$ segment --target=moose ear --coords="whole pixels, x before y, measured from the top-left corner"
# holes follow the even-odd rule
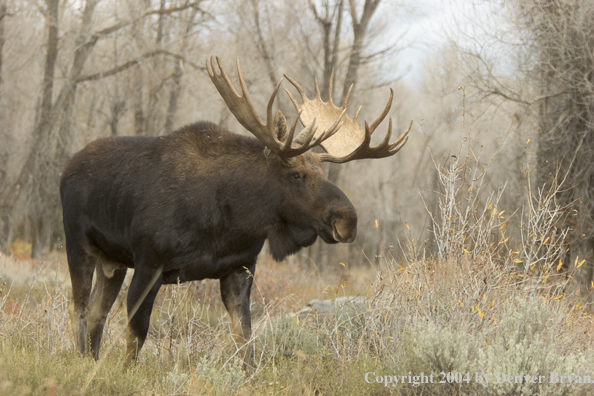
[[[277,110],[274,120],[275,132],[279,141],[284,142],[287,135],[287,128],[286,119],[283,113],[279,110]]]

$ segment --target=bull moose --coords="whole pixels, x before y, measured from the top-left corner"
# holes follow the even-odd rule
[[[327,243],[353,242],[356,236],[357,216],[355,209],[343,192],[324,177],[320,162],[344,163],[353,160],[393,156],[405,143],[412,124],[398,139],[390,143],[392,123],[390,118],[387,135],[377,147],[370,146],[370,136],[390,111],[393,92],[380,116],[364,129],[345,113],[349,96],[339,108],[332,101],[332,81],[328,103],[321,99],[317,83],[315,99],[309,99],[297,82],[285,76],[301,95],[301,104],[285,89],[299,114],[289,129],[281,111],[272,116],[272,108],[282,80],[271,95],[264,124],[254,108],[237,61],[238,77],[242,93],[238,94],[217,57],[207,61],[207,72],[232,114],[255,138],[233,134],[212,123],[200,122],[182,128],[166,137],[113,137],[98,139],[73,156],[62,174],[60,188],[68,263],[72,286],[73,302],[71,314],[77,348],[83,353],[90,347],[95,359],[99,358],[100,343],[106,318],[120,290],[128,268],[135,269],[127,295],[127,362],[135,360],[146,339],[153,304],[160,286],[208,278],[219,279],[222,299],[231,317],[234,334],[243,350],[244,361],[249,361],[253,353],[251,343],[244,345],[251,337],[250,292],[258,254],[267,239],[272,257],[278,261],[314,243],[318,235]],[[323,153],[307,152],[315,146],[321,146]],[[295,135],[298,119],[305,127]]]

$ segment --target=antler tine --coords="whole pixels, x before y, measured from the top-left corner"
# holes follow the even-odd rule
[[[273,124],[269,121],[273,120],[272,115],[273,108],[273,104],[281,85],[283,80],[283,78],[281,78],[279,82],[275,88],[269,100],[269,102],[267,106],[267,124],[269,131],[273,137],[275,137],[274,128]]]
[[[360,153],[365,147],[369,147],[370,139],[370,135],[365,130],[364,135],[364,139],[362,143],[353,151],[345,156],[339,157],[330,154],[324,153],[316,154],[321,162],[331,162],[340,164],[341,163],[345,163],[355,159],[359,159],[358,157]]]
[[[307,97],[302,87],[294,80],[290,77],[285,74],[282,75],[296,88],[299,93],[303,102],[304,101],[308,98]],[[297,103],[287,89],[284,90],[288,93],[288,94],[296,107]]]
[[[282,148],[282,150],[286,150],[290,149],[293,141],[294,134],[298,120],[298,116],[293,122],[293,123],[289,132],[285,139],[285,142]]]
[[[319,87],[318,82],[316,77],[314,75],[314,83],[315,87],[316,95],[317,98],[321,98],[320,90]]]
[[[408,139],[408,134],[412,127],[413,123],[412,121],[411,121],[408,127],[390,146],[390,151],[396,152],[400,150],[406,143]]]
[[[356,112],[353,118],[353,122],[356,123],[361,109],[363,107],[361,106],[360,105]]]
[[[348,104],[348,101],[350,98],[354,84],[351,84],[347,93],[345,99],[341,108],[344,109],[346,109]],[[355,121],[356,119],[358,114],[358,110],[357,113],[354,118]],[[360,111],[360,108],[359,109]]]
[[[267,135],[268,127],[262,121],[255,110],[240,69],[239,60],[237,60],[238,74],[242,94],[239,94],[234,87],[229,77],[222,66],[220,59],[217,57],[212,57],[206,63],[209,76],[224,100],[227,106],[237,119],[247,130],[251,132],[260,140],[267,145],[274,143],[275,137],[271,135]],[[219,70],[218,73],[215,67],[215,60]]]
[[[393,96],[393,91],[390,87],[390,96],[388,101],[382,113],[371,125],[370,129],[370,133],[372,134],[380,123],[383,121],[389,112],[392,104]]]
[[[236,60],[236,65],[238,73],[238,77],[242,93],[246,101],[249,106],[253,111],[255,115],[259,118],[256,112],[252,101],[248,91],[247,85],[245,82],[240,66],[239,57]],[[222,71],[222,68],[218,56],[217,58],[217,62],[219,65],[219,69],[220,67]],[[231,83],[227,76],[227,79],[229,82],[232,87]],[[267,119],[271,119],[270,117]],[[271,98],[274,98],[274,94],[273,97]]]
[[[299,133],[295,139],[295,142],[301,144],[303,147],[309,145],[313,138],[317,129],[317,121],[315,118],[308,126]],[[290,145],[287,146],[290,147]]]
[[[388,146],[388,152],[391,146],[390,144],[390,140],[392,133],[392,119],[393,118],[389,117],[388,131],[387,131],[386,135],[378,147],[381,147]],[[365,122],[366,131],[368,128],[367,122]],[[374,131],[370,131],[369,134],[371,135]]]
[[[412,127],[412,120],[408,127],[393,143],[389,143],[392,132],[392,120],[390,116],[389,121],[388,130],[385,137],[379,145],[370,148],[371,134],[373,133],[372,126],[369,126],[367,122],[365,122],[365,134],[364,141],[351,153],[342,157],[338,157],[328,154],[318,154],[320,161],[325,162],[343,163],[355,160],[364,159],[385,158],[393,155],[401,149],[406,143],[408,139],[408,134]]]

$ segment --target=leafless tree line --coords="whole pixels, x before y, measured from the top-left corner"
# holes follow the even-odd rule
[[[328,168],[329,178],[343,189],[359,210],[361,227],[356,243],[346,246],[315,245],[303,252],[301,261],[322,264],[353,260],[374,262],[386,250],[413,247],[415,254],[431,254],[436,247],[427,231],[430,223],[426,209],[437,210],[438,202],[431,195],[441,187],[434,163],[470,154],[483,165],[492,164],[485,182],[495,187],[507,184],[500,205],[514,211],[524,197],[523,184],[529,176],[534,187],[549,183],[553,175],[568,175],[557,196],[562,207],[572,203],[578,214],[569,217],[573,229],[569,262],[576,256],[591,256],[594,226],[592,151],[592,68],[594,3],[575,0],[540,0],[487,3],[497,15],[473,15],[472,29],[454,24],[444,28],[453,38],[426,61],[420,88],[398,81],[390,69],[399,60],[401,43],[392,26],[395,15],[407,11],[402,3],[374,0],[273,1],[269,0],[153,0],[133,1],[91,0],[80,3],[52,0],[0,0],[0,249],[7,251],[15,237],[31,241],[35,258],[62,242],[58,187],[59,174],[68,158],[91,140],[110,135],[161,135],[200,119],[210,120],[236,132],[243,133],[206,77],[203,64],[210,55],[219,55],[227,65],[240,56],[246,81],[257,108],[261,108],[284,73],[295,77],[312,95],[316,76],[324,99],[328,99],[330,78],[334,71],[333,101],[340,104],[353,83],[350,114],[363,104],[362,117],[375,118],[387,96],[387,85],[396,90],[392,114],[397,128],[416,120],[409,142],[397,157],[367,165],[346,165]],[[291,103],[283,96],[276,104],[289,117],[295,116]]]
[[[224,106],[204,77],[203,63],[212,53],[231,59],[240,56],[248,73],[247,79],[256,100],[264,100],[285,71],[300,80],[312,92],[314,76],[321,76],[321,87],[327,87],[333,69],[340,102],[344,99],[348,88],[354,84],[352,103],[363,104],[371,110],[373,105],[357,94],[379,80],[382,59],[395,51],[398,41],[385,37],[383,46],[371,46],[382,33],[380,17],[375,28],[371,25],[381,0],[303,2],[254,0],[217,2],[204,0],[155,0],[116,2],[105,0],[89,0],[81,3],[53,0],[23,2],[2,0],[0,8],[0,119],[4,144],[0,153],[0,249],[8,252],[11,241],[17,237],[32,241],[32,257],[38,257],[62,240],[58,186],[60,173],[69,157],[91,140],[102,136],[135,134],[154,136],[169,133],[185,123],[206,119],[237,129]],[[286,100],[279,105],[286,108],[290,111]],[[31,27],[27,35],[25,24]]]
[[[498,103],[512,103],[516,105],[516,118],[520,130],[532,132],[537,144],[532,174],[534,186],[553,186],[563,182],[555,197],[561,206],[571,206],[574,210],[566,223],[571,229],[565,263],[568,267],[578,258],[588,258],[586,284],[592,279],[594,239],[594,167],[592,161],[594,152],[594,27],[591,22],[594,17],[594,2],[575,0],[541,0],[519,1],[512,0],[499,3],[495,9],[503,17],[478,35],[458,41],[467,83],[475,88],[479,97]]]

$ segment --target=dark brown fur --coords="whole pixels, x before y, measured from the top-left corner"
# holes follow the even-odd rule
[[[293,158],[289,165],[275,155],[265,156],[263,145],[256,139],[232,134],[211,123],[201,122],[183,128],[167,137],[113,137],[94,141],[73,157],[64,170],[60,184],[67,252],[73,292],[73,320],[78,348],[84,354],[89,339],[92,352],[98,359],[101,337],[106,317],[120,290],[127,268],[135,268],[127,298],[129,318],[127,348],[129,359],[135,359],[145,340],[154,299],[161,285],[211,278],[220,279],[222,297],[242,344],[251,337],[249,298],[256,258],[267,238],[274,260],[280,260],[313,243],[318,235],[328,243],[351,242],[356,236],[356,212],[346,196],[326,179],[315,156],[306,154]],[[250,358],[252,350],[249,346],[245,348],[246,360]],[[93,274],[96,269],[96,286],[91,290]]]

